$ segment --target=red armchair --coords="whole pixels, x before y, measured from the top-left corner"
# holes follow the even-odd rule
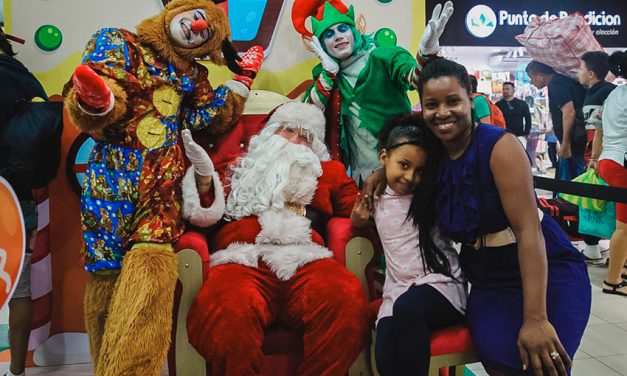
[[[179,276],[175,294],[174,319],[171,348],[168,359],[169,375],[174,376],[203,376],[207,374],[206,362],[189,343],[187,333],[187,313],[209,270],[210,251],[205,235],[194,231],[187,231],[178,242],[175,247],[179,264]],[[245,114],[237,125],[226,134],[213,141],[199,142],[206,148],[215,165],[216,169],[220,170],[240,156],[246,150],[250,138],[259,132],[262,121],[270,110],[289,99],[274,93],[265,91],[252,91],[246,105]],[[263,346],[264,358],[261,375],[281,376],[294,375],[302,360],[303,348],[302,335],[287,328],[277,325],[267,329]],[[357,246],[351,239],[351,227],[350,220],[346,218],[333,218],[328,221],[326,245],[333,253],[335,259],[344,264],[360,278],[365,287],[365,267],[373,255]],[[360,355],[348,374],[365,376],[370,373],[365,351]]]

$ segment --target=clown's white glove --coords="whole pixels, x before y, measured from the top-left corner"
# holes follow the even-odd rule
[[[310,45],[313,50],[313,52],[317,55],[321,62],[322,68],[326,71],[335,75],[339,72],[340,68],[338,63],[334,60],[326,53],[321,45],[320,40],[314,35],[311,40]]]
[[[428,56],[437,53],[439,49],[439,40],[444,30],[445,26],[453,12],[453,3],[450,1],[446,1],[443,8],[441,4],[437,4],[433,11],[431,19],[428,24],[422,37],[419,47],[419,54],[422,56]]]
[[[191,130],[186,129],[181,131],[186,155],[194,167],[196,173],[201,176],[212,176],[214,170],[214,166],[206,151],[194,141],[191,135]]]

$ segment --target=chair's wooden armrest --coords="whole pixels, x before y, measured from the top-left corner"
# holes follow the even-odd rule
[[[346,244],[346,267],[357,276],[365,292],[366,296],[370,296],[370,290],[366,275],[366,268],[373,258],[375,251],[372,243],[369,239],[359,236],[355,236]]]
[[[210,255],[209,252],[208,242],[205,235],[196,231],[186,231],[179,239],[175,245],[174,250],[177,254],[184,250],[194,251],[199,257],[203,278],[207,275],[209,268]]]

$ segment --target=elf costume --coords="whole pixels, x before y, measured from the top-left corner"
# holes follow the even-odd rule
[[[333,158],[343,160],[350,169],[352,177],[357,181],[368,176],[373,170],[380,167],[377,149],[377,137],[386,120],[395,114],[411,112],[411,105],[406,91],[415,89],[426,56],[436,54],[439,48],[438,39],[453,10],[450,1],[442,8],[437,6],[423,36],[418,54],[415,58],[406,50],[400,47],[376,47],[370,35],[361,34],[356,27],[353,6],[347,7],[339,0],[296,0],[292,12],[292,18],[295,29],[304,37],[313,38],[312,48],[322,61],[313,70],[314,85],[307,90],[305,100],[326,111],[327,119],[327,142],[330,146]],[[352,30],[355,42],[352,56],[342,60],[332,57],[324,46],[323,35],[330,27],[339,24],[348,25]],[[306,29],[305,20],[311,16],[312,32]]]
[[[253,47],[240,67],[237,52],[230,43],[228,20],[223,10],[211,2],[200,0],[174,0],[159,14],[142,22],[135,33],[122,29],[108,28],[98,31],[87,44],[83,60],[64,90],[66,107],[74,124],[83,131],[89,132],[96,142],[89,160],[81,200],[81,207],[86,256],[86,270],[93,273],[86,289],[84,311],[95,375],[159,375],[169,347],[172,319],[173,295],[177,277],[177,262],[171,246],[183,232],[180,203],[184,164],[183,156],[177,141],[181,119],[191,129],[205,129],[217,135],[230,128],[241,115],[249,87],[263,57],[258,48]],[[207,55],[214,64],[227,65],[238,74],[224,86],[212,89],[207,77],[207,69],[194,60]],[[178,26],[190,41],[206,38],[204,42],[189,48],[177,45],[170,30]],[[170,22],[178,16],[181,22]]]

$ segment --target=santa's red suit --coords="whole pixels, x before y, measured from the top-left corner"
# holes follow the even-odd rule
[[[310,228],[311,221],[296,210],[275,209],[262,211],[258,216],[248,216],[226,223],[210,241],[210,248],[217,251],[211,255],[211,267],[206,280],[190,310],[188,318],[188,333],[190,342],[208,361],[211,375],[233,375],[242,376],[258,374],[262,367],[264,331],[269,325],[278,322],[303,333],[304,357],[299,373],[305,375],[345,375],[365,345],[365,340],[369,327],[367,302],[358,279],[333,257],[331,251],[325,247],[322,236]],[[313,208],[327,217],[349,217],[358,192],[356,184],[347,175],[343,164],[336,161],[320,162],[322,173],[316,180],[314,175],[310,191],[314,195],[306,200],[309,210]],[[198,203],[208,210],[216,207],[213,197],[204,196]],[[217,183],[215,189],[216,203],[222,200],[222,187]],[[193,173],[189,171],[183,186],[194,184]]]

